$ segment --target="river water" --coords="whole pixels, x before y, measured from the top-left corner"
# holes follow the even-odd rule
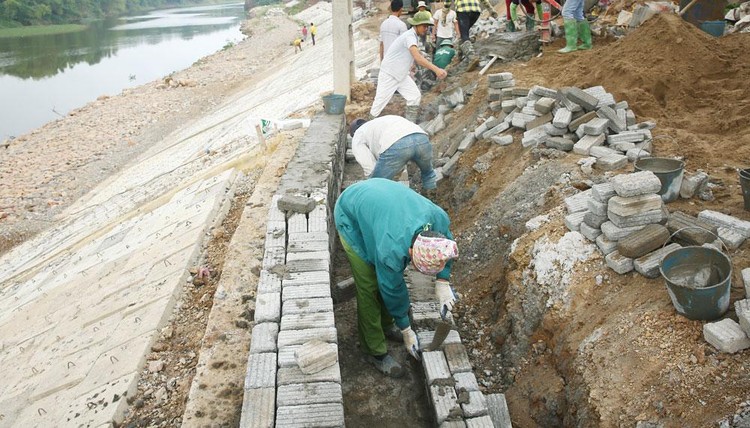
[[[84,31],[58,35],[0,39],[0,142],[10,137],[19,136],[62,116],[102,95],[116,95],[126,88],[137,86],[163,77],[188,67],[197,60],[221,49],[228,44],[239,42],[244,36],[238,31],[244,14],[243,3],[228,4],[160,10],[146,14],[96,22]]]

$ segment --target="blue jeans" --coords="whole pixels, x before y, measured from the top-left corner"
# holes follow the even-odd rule
[[[578,21],[582,21],[585,19],[583,12],[584,0],[567,0],[563,6],[562,15],[564,19],[574,19]]]
[[[415,162],[421,171],[422,187],[427,190],[436,188],[436,174],[432,165],[432,146],[427,135],[420,133],[414,133],[401,138],[380,155],[369,178],[382,178],[393,179],[395,175],[399,173],[409,161]]]

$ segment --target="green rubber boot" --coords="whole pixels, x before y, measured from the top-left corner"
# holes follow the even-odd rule
[[[541,4],[537,4],[535,8],[537,19],[540,23],[542,23],[544,19],[542,6]]]
[[[572,52],[577,50],[577,42],[578,36],[577,23],[574,19],[567,20],[567,18],[564,22],[564,26],[566,42],[566,47],[557,51],[560,53],[567,53]]]
[[[512,20],[508,20],[506,23],[506,31],[509,32],[515,32],[516,30],[516,28],[514,23]]]
[[[583,43],[577,46],[578,50],[587,50],[592,48],[592,36],[590,26],[588,20],[578,21],[578,25],[577,27],[579,36]]]
[[[518,5],[514,3],[510,5],[510,20],[514,29],[511,31],[516,31],[516,27],[515,23],[519,21],[518,20],[517,9]]]
[[[534,31],[535,27],[535,22],[532,18],[527,16],[525,23],[526,30],[529,31]]]

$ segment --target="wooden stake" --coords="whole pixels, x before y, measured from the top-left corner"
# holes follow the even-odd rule
[[[499,57],[498,55],[492,55],[492,57],[489,62],[485,65],[479,73],[479,75],[483,75],[489,68]]]

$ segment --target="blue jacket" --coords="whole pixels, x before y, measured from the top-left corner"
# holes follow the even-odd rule
[[[433,231],[439,232],[453,240],[453,236],[449,229],[450,219],[444,210],[427,199],[400,183],[382,178],[373,178],[356,183],[349,187],[340,195],[334,210],[334,219],[338,232],[355,253],[368,263],[374,266],[377,275],[379,290],[386,308],[401,330],[409,325],[408,313],[410,305],[409,296],[403,275],[405,269],[411,261],[409,253],[413,237],[429,223]],[[452,261],[436,276],[442,279],[449,279],[451,270]]]

